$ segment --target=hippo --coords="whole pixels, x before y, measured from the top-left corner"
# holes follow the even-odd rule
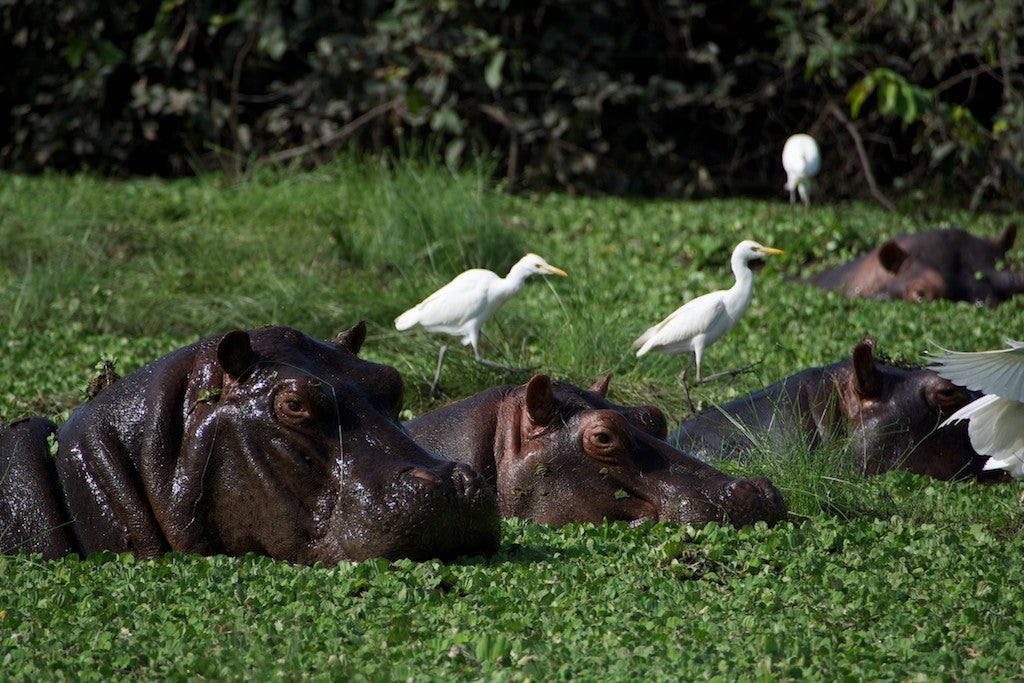
[[[976,305],[996,306],[1016,294],[1024,291],[1024,272],[999,269],[1001,264],[1016,238],[1017,226],[1010,224],[999,237],[991,239],[978,238],[959,228],[940,228],[896,236],[865,255],[843,264],[819,271],[804,281],[823,289],[842,292],[845,296],[881,299],[896,299],[917,302],[941,299],[972,302]]]
[[[52,558],[66,555],[72,551],[72,543],[68,530],[67,516],[63,509],[59,488],[53,485],[57,478],[49,446],[58,426],[48,419],[40,417],[26,417],[0,427],[0,552],[9,553],[24,550]]]
[[[395,368],[359,359],[356,355],[366,336],[365,324],[360,323],[326,343],[284,326],[226,333],[188,345],[113,382],[72,413],[56,433],[57,451],[53,462],[40,462],[40,447],[29,444],[33,461],[18,470],[35,474],[34,492],[2,489],[8,510],[59,528],[63,543],[41,545],[18,538],[5,540],[4,547],[28,547],[49,557],[106,550],[152,558],[171,551],[238,556],[251,552],[298,564],[333,563],[374,557],[419,559],[494,552],[499,544],[500,520],[496,497],[483,478],[466,465],[446,460],[414,443],[397,419],[403,385]]]
[[[605,398],[610,375],[585,390],[565,382],[554,382],[545,374],[535,374],[526,385],[494,387],[406,422],[405,426],[418,443],[447,457],[466,463],[481,472],[497,493],[501,514],[558,526],[573,522],[629,521],[633,526],[647,520],[700,524],[715,522],[742,526],[762,520],[773,524],[785,515],[784,499],[765,477],[737,480],[666,444],[667,422],[662,412],[653,406],[625,407],[612,404]]]
[[[874,356],[875,340],[867,336],[853,347],[852,358],[826,366],[807,369],[751,394],[710,409],[683,421],[667,441],[707,461],[740,460],[759,443],[766,443],[781,452],[802,443],[812,450],[847,439],[856,469],[869,476],[898,468],[944,480],[975,478],[986,483],[1004,480],[997,474],[982,471],[985,459],[973,450],[964,425],[939,427],[945,418],[974,399],[976,395],[921,367],[902,367],[880,362]]]

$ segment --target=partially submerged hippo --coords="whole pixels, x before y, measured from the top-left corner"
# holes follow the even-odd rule
[[[497,492],[502,516],[526,518],[541,523],[560,525],[572,522],[664,520],[683,523],[730,522],[738,526],[764,520],[772,524],[786,513],[780,493],[764,478],[735,479],[669,446],[664,440],[667,428],[663,414],[654,406],[622,407],[606,401],[608,377],[586,390],[536,374],[525,386],[499,386],[446,406],[405,423],[416,442],[447,457],[466,463],[483,474]]]
[[[292,562],[329,564],[378,556],[423,558],[495,551],[499,541],[499,516],[494,494],[479,475],[466,466],[444,460],[416,445],[396,420],[402,396],[401,378],[393,368],[361,360],[356,355],[366,336],[362,322],[330,342],[317,341],[293,329],[277,327],[212,337],[180,349],[112,384],[73,413],[57,433],[58,451],[54,462],[40,462],[46,451],[36,447],[31,464],[18,466],[19,472],[36,472],[35,491],[24,493],[7,485],[0,490],[14,517],[32,516],[36,534],[49,532],[38,525],[56,526],[43,546],[22,531],[2,542],[4,551],[26,546],[51,557],[73,552],[132,551],[147,559],[173,550],[192,553],[240,555],[253,552]],[[0,519],[0,529],[17,528],[18,521]]]
[[[71,550],[67,527],[69,523],[63,508],[59,487],[55,486],[56,476],[53,460],[49,452],[49,441],[58,426],[46,418],[34,417],[21,419],[0,427],[0,552],[9,553],[23,549],[53,558],[66,554]]]
[[[884,299],[899,299],[916,302],[943,299],[995,306],[1024,290],[1024,272],[1000,269],[1006,254],[1015,241],[1017,226],[1009,225],[999,237],[992,239],[978,238],[960,229],[952,228],[933,229],[894,237],[865,255],[841,265],[819,271],[807,278],[806,282],[827,290],[838,291],[849,297]]]
[[[765,388],[685,420],[668,441],[700,458],[716,461],[738,459],[761,443],[783,453],[801,444],[813,449],[848,438],[855,467],[865,474],[876,474],[897,468],[946,480],[976,477],[984,481],[995,481],[1001,478],[981,471],[985,458],[974,452],[963,425],[938,428],[944,419],[973,399],[973,394],[926,369],[896,367],[874,359],[874,340],[869,337],[857,343],[850,359],[827,366],[808,369]]]

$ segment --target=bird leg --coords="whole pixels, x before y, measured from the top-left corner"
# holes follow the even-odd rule
[[[448,344],[442,344],[439,354],[435,374],[431,385],[430,392],[431,397],[435,397],[440,376],[441,370],[448,346]]]
[[[688,405],[691,414],[696,414],[695,408],[691,398],[688,383],[686,379],[686,373],[689,367],[689,362],[678,375],[678,380],[684,391]]]
[[[488,367],[506,372],[523,374],[532,372],[537,369],[536,366],[532,367],[514,367],[508,366],[480,357],[474,359],[479,363]]]
[[[763,362],[763,359],[761,359],[742,367],[730,370],[720,372],[698,379],[698,383],[704,383],[725,377],[730,377],[747,372],[749,372],[756,366]]]

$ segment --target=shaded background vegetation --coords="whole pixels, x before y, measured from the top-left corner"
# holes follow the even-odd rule
[[[8,68],[0,87],[0,124],[8,133],[0,149],[0,167],[25,171],[48,169],[175,175],[213,167],[246,172],[256,160],[318,162],[345,145],[379,151],[431,139],[450,162],[482,150],[499,154],[498,171],[515,186],[678,195],[778,193],[783,179],[778,160],[782,142],[791,131],[808,130],[821,140],[827,161],[821,183],[833,196],[868,195],[915,189],[968,199],[974,206],[1000,199],[1021,200],[1024,162],[1024,77],[1021,53],[1022,0],[944,3],[909,0],[691,2],[687,0],[530,2],[510,0],[361,2],[128,0],[116,4],[87,0],[17,0],[0,4],[0,58]]]

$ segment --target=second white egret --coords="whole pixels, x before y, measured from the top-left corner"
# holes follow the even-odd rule
[[[696,365],[696,379],[698,383],[736,372],[729,371],[701,379],[701,361],[704,350],[719,339],[734,326],[746,311],[752,298],[753,288],[753,274],[749,265],[751,261],[761,259],[768,255],[783,254],[782,250],[764,246],[752,240],[744,240],[734,248],[731,258],[731,267],[736,281],[730,289],[711,292],[698,297],[684,304],[659,323],[649,328],[633,343],[637,356],[641,357],[652,351],[661,351],[670,355],[693,352]],[[680,382],[688,392],[685,375],[689,362],[679,376]]]

